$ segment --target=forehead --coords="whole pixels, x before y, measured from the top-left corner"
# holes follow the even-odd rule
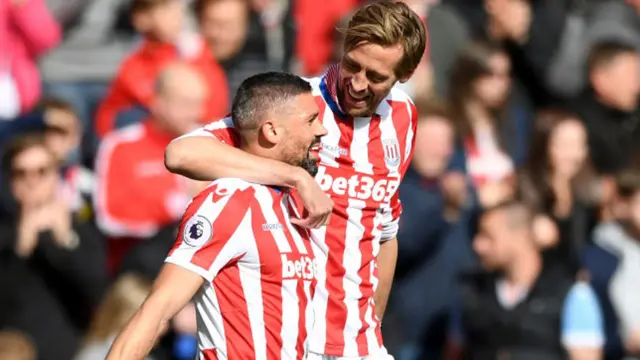
[[[381,74],[388,75],[392,74],[401,60],[404,54],[402,44],[397,44],[392,46],[384,47],[376,44],[364,43],[353,48],[344,55],[345,60],[357,63],[361,67],[367,70],[375,71]]]
[[[292,108],[293,111],[290,112],[290,116],[304,118],[306,118],[318,112],[318,107],[316,102],[311,92],[306,92],[296,96],[288,102],[287,106]]]
[[[221,19],[236,18],[240,15],[248,11],[248,6],[246,2],[242,0],[221,0],[208,3],[204,9],[204,14],[210,19]]]
[[[52,154],[48,150],[41,146],[35,146],[24,150],[15,157],[13,161],[13,166],[23,166],[34,163],[41,164],[50,162],[53,158]]]

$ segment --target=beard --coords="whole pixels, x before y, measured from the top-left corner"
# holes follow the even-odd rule
[[[308,172],[311,176],[315,177],[318,171],[318,168],[317,161],[308,157],[306,159],[302,160],[299,166]]]

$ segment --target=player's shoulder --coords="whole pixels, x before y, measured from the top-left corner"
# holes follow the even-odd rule
[[[320,85],[324,76],[325,75],[320,75],[322,76],[310,77],[302,77],[302,79],[309,83],[312,89],[312,93],[315,97],[315,95],[319,95],[321,94]]]
[[[230,129],[234,128],[233,118],[229,115],[219,119],[214,120],[208,123],[202,128],[206,131],[213,132],[219,130]]]
[[[392,102],[395,103],[401,103],[405,105],[406,106],[415,106],[413,101],[411,98],[404,90],[397,86],[393,86],[387,97],[387,100]]]
[[[254,184],[238,178],[221,178],[211,182],[207,188],[202,192],[207,195],[211,195],[214,197],[214,201],[222,197],[233,197],[233,195],[236,195],[249,192],[254,194],[255,190]]]

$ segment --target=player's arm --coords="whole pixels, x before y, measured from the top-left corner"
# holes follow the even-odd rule
[[[388,301],[393,281],[398,253],[398,244],[397,237],[393,237],[392,239],[382,242],[380,246],[380,251],[377,258],[379,269],[379,282],[374,297],[376,312],[380,320],[383,317]]]
[[[291,219],[293,223],[306,227],[318,227],[327,224],[334,204],[321,189],[312,176],[302,168],[289,165],[285,163],[252,155],[234,147],[229,133],[233,129],[225,128],[212,132],[200,129],[191,135],[176,139],[169,144],[165,152],[165,165],[172,172],[197,180],[212,180],[220,178],[238,178],[251,182],[269,185],[292,187],[296,189],[304,203],[307,216],[302,219]]]
[[[169,322],[193,297],[203,283],[203,279],[199,274],[170,263],[164,266],[157,279],[149,296],[138,311],[134,315],[125,328],[117,337],[106,359],[111,360],[142,360],[149,354],[163,330],[168,326]]]

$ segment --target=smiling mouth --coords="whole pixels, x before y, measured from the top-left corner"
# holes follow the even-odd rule
[[[309,151],[320,151],[321,147],[321,146],[320,142],[316,142],[309,147]]]

